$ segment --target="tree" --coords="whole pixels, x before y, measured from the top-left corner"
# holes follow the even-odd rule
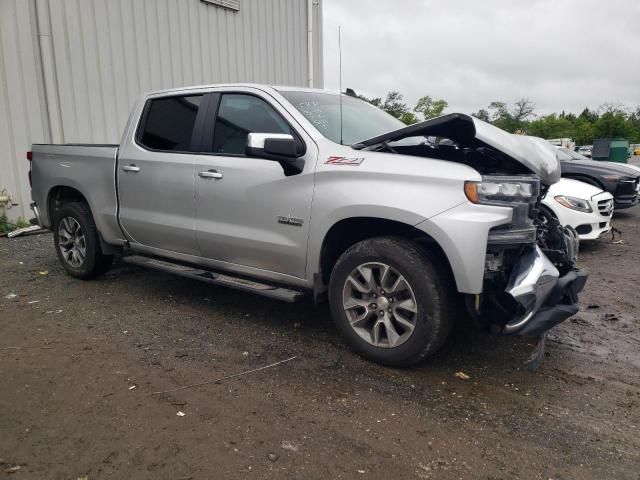
[[[445,100],[441,99],[434,99],[430,96],[426,95],[419,99],[414,109],[415,112],[422,114],[425,120],[431,119],[441,115],[448,106],[448,104]]]
[[[570,138],[573,138],[577,145],[587,145],[592,143],[594,136],[594,128],[593,123],[585,119],[580,116],[578,116],[573,123],[573,132]]]
[[[473,116],[477,118],[486,122],[490,122],[491,121],[490,116],[488,111],[484,109],[480,109],[476,112],[471,114]]]
[[[489,104],[488,109],[491,113],[491,121],[495,122],[497,120],[510,116],[507,107],[507,103],[499,101],[494,101]]]
[[[622,104],[617,102],[606,102],[602,104],[601,104],[599,108],[599,111],[605,113],[617,114],[618,113],[626,113]]]
[[[629,115],[630,131],[630,139],[629,139],[631,143],[640,143],[640,105]]]
[[[415,123],[419,120],[414,114],[410,112],[407,106],[403,101],[403,95],[396,91],[390,91],[383,101],[380,97],[370,99],[362,95],[358,95],[359,98],[385,111],[400,120],[406,124],[411,124]]]
[[[532,116],[536,108],[534,103],[527,98],[524,97],[514,103],[514,107],[512,111],[512,115],[513,119],[517,122],[521,122]]]
[[[402,94],[396,91],[392,91],[387,94],[384,102],[381,107],[384,110],[391,115],[399,119],[403,116],[402,115],[408,111],[408,108],[405,103],[402,102],[403,98]]]
[[[614,109],[610,111],[605,111],[594,124],[594,134],[596,138],[609,138],[620,137],[627,138],[631,132],[632,129],[627,117],[626,113],[618,109]]]
[[[535,103],[525,96],[510,105],[502,101],[492,101],[486,109],[480,109],[471,115],[492,124],[511,133],[518,131],[525,131],[530,135],[548,139],[553,138],[572,138],[578,146],[591,144],[595,138],[605,138],[620,137],[628,139],[630,143],[640,143],[640,105],[632,110],[619,103],[603,103],[597,110],[586,107],[578,114],[562,110],[559,114],[554,113],[538,117],[535,113]],[[413,110],[409,109],[403,100],[403,95],[396,91],[391,91],[383,98],[378,97],[370,99],[360,95],[360,98],[384,110],[408,125],[418,122],[421,118],[428,119],[441,115],[448,106],[447,101],[426,95],[420,98]]]
[[[578,119],[580,119],[593,123],[598,120],[599,117],[597,112],[593,111],[592,111],[587,107],[585,107],[578,117]]]
[[[420,121],[418,117],[411,112],[404,112],[399,119],[401,121],[407,125],[409,125],[414,124]]]
[[[382,98],[378,97],[372,99],[368,99],[368,98],[362,95],[358,95],[358,98],[367,102],[379,108],[383,107],[382,106]]]
[[[548,139],[555,138],[571,138],[573,134],[573,124],[567,119],[557,115],[555,114],[556,113],[544,116],[532,121],[528,125],[528,132],[530,135]]]
[[[489,104],[488,109],[490,112],[491,123],[500,128],[511,133],[515,132],[518,129],[524,128],[523,122],[516,120],[511,112],[510,112],[506,103],[501,101],[494,101]]]

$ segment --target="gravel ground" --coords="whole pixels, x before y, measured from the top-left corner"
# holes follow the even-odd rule
[[[638,266],[640,258],[640,208],[616,214],[615,224],[622,232],[623,243],[612,243],[608,237],[583,246],[579,262],[592,271],[577,316],[551,331],[545,363],[535,374],[521,370],[519,361],[531,348],[523,339],[499,338],[460,330],[439,356],[412,370],[395,370],[371,364],[350,353],[339,340],[325,306],[317,309],[308,303],[292,305],[118,263],[105,277],[87,283],[65,276],[55,256],[50,234],[0,241],[0,474],[23,479],[124,478],[128,479],[283,478],[441,478],[640,479],[640,320],[638,314]],[[204,386],[156,395],[152,393],[209,380],[291,358],[295,360],[262,371]],[[460,370],[470,376],[467,381],[454,376]]]

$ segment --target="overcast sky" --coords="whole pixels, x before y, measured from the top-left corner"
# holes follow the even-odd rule
[[[350,87],[367,96],[383,96],[390,90],[400,91],[411,108],[423,94],[445,99],[449,104],[448,112],[456,111],[470,113],[486,107],[493,99],[511,103],[522,97],[529,97],[537,106],[537,112],[541,114],[565,110],[579,113],[584,107],[595,108],[605,102],[619,102],[633,108],[640,105],[640,0],[323,0],[325,89],[338,90],[338,24],[342,27],[343,88]]]

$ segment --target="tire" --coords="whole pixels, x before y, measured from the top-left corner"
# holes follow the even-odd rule
[[[367,359],[383,365],[401,368],[413,366],[439,350],[448,338],[456,316],[455,289],[451,276],[435,256],[422,250],[413,242],[398,237],[377,237],[357,243],[344,252],[338,260],[332,272],[329,287],[329,303],[334,322],[342,337],[352,350]],[[364,293],[368,285],[378,294]],[[404,288],[401,276],[408,288]],[[400,285],[392,291],[394,285]],[[367,277],[374,280],[367,282]]]
[[[68,274],[76,278],[85,279],[92,279],[108,271],[113,261],[113,256],[103,254],[100,245],[98,233],[90,210],[87,204],[82,202],[73,202],[62,206],[56,213],[53,230],[54,234],[54,245],[61,264]],[[80,254],[84,251],[84,255]]]

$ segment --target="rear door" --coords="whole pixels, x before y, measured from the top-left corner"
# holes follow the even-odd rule
[[[306,259],[306,253],[317,150],[316,144],[295,123],[288,113],[274,102],[269,96],[258,91],[236,91],[217,92],[211,99],[210,113],[203,134],[203,145],[207,143],[211,154],[199,156],[196,168],[196,230],[201,256],[221,262],[304,278]],[[291,134],[306,145],[304,172],[286,177],[282,167],[278,162],[246,156],[247,133],[280,133]]]
[[[144,108],[133,142],[128,142],[119,156],[117,173],[120,208],[119,218],[124,231],[132,242],[147,247],[194,255],[198,255],[195,233],[194,175],[196,151],[200,150],[202,126],[205,117],[208,98],[207,94],[189,94],[168,96],[149,99]]]

